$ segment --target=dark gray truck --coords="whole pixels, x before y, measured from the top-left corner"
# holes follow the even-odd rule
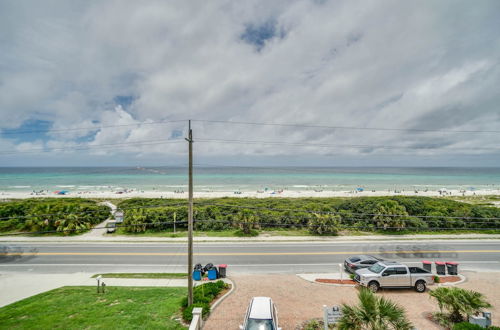
[[[354,280],[363,286],[368,288],[374,292],[378,291],[379,288],[413,288],[418,292],[424,292],[427,285],[432,285],[434,282],[434,275],[426,270],[419,267],[409,267],[406,265],[395,262],[385,262],[379,262],[368,268],[356,270]]]

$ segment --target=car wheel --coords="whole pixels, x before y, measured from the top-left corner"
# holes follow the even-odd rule
[[[379,290],[379,284],[377,282],[373,281],[369,283],[368,287],[371,291],[375,293],[376,292]]]
[[[424,281],[417,281],[415,285],[415,291],[420,292],[420,293],[425,292],[426,288],[426,285]]]

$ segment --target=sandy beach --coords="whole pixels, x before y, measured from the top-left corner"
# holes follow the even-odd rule
[[[194,191],[194,198],[217,198],[222,197],[279,198],[332,197],[397,196],[420,196],[435,197],[456,196],[465,197],[495,195],[500,195],[500,189],[487,189],[470,191],[458,190],[433,190],[420,191],[416,190],[400,191],[387,190],[373,191],[340,191],[290,190],[285,190],[271,191],[209,191],[211,192]],[[101,198],[106,199],[135,198],[139,197],[148,198],[185,199],[188,195],[187,191],[174,192],[170,191],[144,191],[134,190],[116,191],[110,190],[108,191],[69,191],[65,194],[61,195],[51,192],[37,193],[0,191],[0,199],[17,199],[54,197],[59,198],[72,198],[76,197],[85,198]]]

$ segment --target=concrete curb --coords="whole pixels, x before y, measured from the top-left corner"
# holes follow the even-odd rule
[[[311,242],[322,243],[343,243],[385,241],[389,240],[394,242],[401,241],[436,240],[500,240],[500,235],[494,234],[474,234],[452,235],[420,235],[379,235],[322,237],[312,236],[273,236],[265,237],[245,238],[229,237],[225,238],[221,237],[194,237],[194,243],[251,243],[274,242],[302,242],[307,243]],[[78,236],[72,237],[42,237],[8,236],[0,236],[0,242],[9,242],[13,243],[18,242],[35,242],[40,243],[44,242],[49,243],[57,242],[74,243],[183,243],[187,242],[187,238],[174,238],[121,236],[103,237]]]
[[[234,282],[228,278],[227,279],[226,277],[224,282],[229,282],[230,286],[231,284],[231,289],[225,294],[216,301],[211,307],[211,313],[218,307],[220,303],[226,299],[230,294],[232,294],[236,287]]]
[[[461,278],[460,279],[460,280],[456,282],[440,283],[439,282],[437,286],[439,287],[454,286],[465,282],[467,279],[466,277],[460,274],[456,275]]]
[[[328,286],[332,286],[351,287],[355,287],[358,285],[354,284],[346,284],[328,283],[318,282],[315,280],[311,280],[305,277],[301,276],[303,274],[294,274],[298,277],[307,282],[314,284],[324,285]],[[320,277],[316,278],[317,279]]]

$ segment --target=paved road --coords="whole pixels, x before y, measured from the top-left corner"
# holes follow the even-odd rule
[[[493,270],[500,271],[500,240],[490,240],[434,241],[370,242],[342,243],[320,242],[308,243],[304,242],[270,243],[199,243],[194,245],[195,263],[228,264],[228,271],[235,273],[281,273],[330,272],[338,270],[338,265],[350,254],[367,253],[377,255],[384,258],[411,263],[425,259],[435,261],[459,261],[462,269],[477,270]],[[186,253],[187,249],[185,244],[137,243],[0,243],[0,272],[70,273],[79,272],[186,272]]]

